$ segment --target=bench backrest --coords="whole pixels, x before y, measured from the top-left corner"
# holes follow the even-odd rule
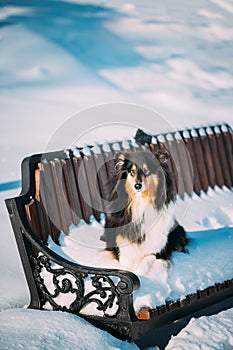
[[[92,214],[99,222],[101,212],[105,212],[105,200],[107,201],[114,185],[114,157],[120,150],[124,150],[127,143],[127,151],[135,151],[139,149],[149,149],[154,153],[159,149],[164,147],[170,151],[172,157],[168,165],[175,175],[175,179],[177,192],[182,199],[186,192],[190,197],[194,191],[199,196],[202,191],[207,192],[209,187],[214,188],[217,184],[221,189],[224,185],[229,188],[233,187],[232,136],[232,130],[227,124],[211,126],[163,134],[154,136],[155,142],[148,145],[136,145],[132,142],[120,142],[116,144],[109,144],[109,149],[105,150],[103,145],[98,147],[98,152],[93,148],[89,148],[88,155],[82,152],[78,157],[73,151],[56,153],[42,154],[34,170],[33,178],[34,184],[34,192],[30,197],[30,202],[25,204],[25,208],[27,219],[32,229],[39,239],[46,243],[49,235],[58,243],[60,232],[68,234],[70,225],[77,225],[82,218],[89,224]],[[24,173],[22,181],[24,182]]]

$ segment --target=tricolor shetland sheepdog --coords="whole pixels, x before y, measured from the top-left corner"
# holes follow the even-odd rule
[[[177,222],[173,215],[174,211],[175,194],[173,177],[168,167],[167,162],[170,155],[167,150],[163,149],[158,151],[155,155],[149,151],[124,152],[117,154],[115,161],[116,175],[116,184],[113,191],[109,207],[106,214],[105,224],[105,228],[103,237],[106,242],[106,250],[111,253],[112,258],[117,260],[121,266],[139,275],[153,275],[153,267],[156,261],[162,261],[166,263],[168,268],[170,264],[172,251],[179,251],[186,252],[186,246],[189,242],[184,229]]]

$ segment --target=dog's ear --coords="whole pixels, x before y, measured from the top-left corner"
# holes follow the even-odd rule
[[[126,157],[125,158],[125,154],[122,153],[118,153],[117,155],[116,153],[115,161],[116,159],[115,166],[117,170],[118,170],[122,168],[125,163]]]
[[[170,152],[167,150],[165,149],[161,149],[156,152],[156,157],[158,160],[160,164],[165,164],[168,160],[170,157]]]

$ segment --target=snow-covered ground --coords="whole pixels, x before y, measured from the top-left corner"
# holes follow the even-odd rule
[[[64,148],[69,141],[61,136],[65,126],[69,124],[70,117],[87,108],[106,103],[121,102],[136,104],[155,110],[165,117],[168,126],[179,128],[223,121],[232,124],[233,90],[232,51],[233,27],[233,4],[231,0],[199,0],[188,3],[180,0],[148,1],[137,0],[130,2],[114,0],[41,0],[36,2],[28,0],[2,0],[0,4],[0,87],[1,124],[0,131],[0,183],[20,179],[20,162],[26,155],[41,152],[49,147]],[[94,348],[123,349],[133,349],[137,346],[118,341],[71,315],[22,309],[28,302],[28,291],[3,199],[20,193],[16,190],[0,192],[1,264],[0,309],[0,349],[58,349],[69,348],[92,349],[89,339],[95,339]],[[231,328],[233,311],[229,310],[218,315],[193,321],[168,345],[168,349],[232,349],[232,332]],[[192,233],[197,232],[196,241],[207,245],[218,244],[216,239],[206,240],[204,233],[214,236],[212,229],[218,228],[232,235],[232,193],[229,193],[228,203],[217,206],[219,193],[218,191],[196,200],[196,207],[185,214],[184,225],[193,222]],[[91,114],[91,123],[77,115],[71,137],[77,132],[76,139],[80,139],[82,129],[82,142],[90,143],[90,134],[95,140],[112,139],[132,135],[132,129],[123,127],[122,118],[112,111],[108,122],[121,122],[121,127],[97,128],[86,134],[91,125],[95,126],[102,120],[100,115]],[[155,119],[150,131],[156,133],[160,127],[161,119]],[[49,143],[58,129],[61,135],[54,143]],[[141,120],[138,126],[145,127],[147,120]],[[192,252],[199,253],[195,245]],[[130,116],[131,125],[135,118]],[[177,255],[177,264],[181,255]]]
[[[189,350],[203,349],[228,350],[232,349],[233,345],[233,336],[232,331],[233,313],[231,308],[218,314],[208,317],[202,317],[198,319],[192,319],[188,325],[178,334],[178,336],[172,338],[165,350],[184,350],[191,349]]]
[[[133,350],[137,349],[137,345],[123,342],[92,326],[87,322],[67,313],[32,310],[20,309],[11,309],[0,312],[0,318],[1,330],[0,349],[28,349],[33,350],[44,349],[48,350],[64,349],[71,350],[75,349],[80,350],[100,350],[104,349],[115,350]]]

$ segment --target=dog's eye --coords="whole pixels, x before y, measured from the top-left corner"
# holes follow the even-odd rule
[[[134,177],[136,173],[135,170],[131,170],[130,173],[131,176]]]

